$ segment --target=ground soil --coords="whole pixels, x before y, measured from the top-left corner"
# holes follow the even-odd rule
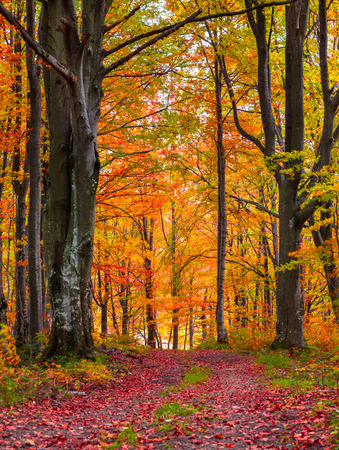
[[[330,443],[330,432],[326,423],[327,413],[320,407],[326,396],[326,392],[298,393],[290,394],[285,390],[271,388],[261,375],[261,370],[252,363],[249,355],[226,351],[200,350],[189,352],[155,350],[140,359],[111,352],[112,358],[121,361],[129,369],[115,376],[111,382],[101,386],[92,385],[68,392],[67,398],[51,397],[29,402],[17,407],[5,408],[0,411],[0,449],[26,448],[47,449],[86,449],[113,448],[164,449],[168,448],[189,449],[233,448],[240,449],[336,449],[335,445]],[[182,382],[186,373],[192,365],[210,368],[211,374],[207,381],[200,385],[177,388]],[[187,416],[157,417],[156,410],[166,403],[178,403],[192,412]]]

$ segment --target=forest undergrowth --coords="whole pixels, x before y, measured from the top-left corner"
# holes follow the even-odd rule
[[[214,446],[241,448],[339,448],[339,342],[335,332],[327,339],[321,336],[322,348],[312,345],[303,352],[271,351],[267,346],[257,349],[257,341],[251,346],[251,340],[244,329],[239,328],[233,335],[233,349],[221,347],[210,337],[200,344],[199,349],[191,351],[172,351],[150,350],[131,341],[113,338],[98,342],[102,350],[101,355],[94,361],[64,358],[48,363],[38,363],[29,358],[29,353],[19,358],[9,331],[3,328],[1,332],[0,387],[0,423],[4,426],[0,436],[1,448],[164,448],[210,448]],[[316,344],[317,336],[311,343]]]

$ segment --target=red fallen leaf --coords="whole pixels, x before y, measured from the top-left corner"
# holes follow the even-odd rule
[[[235,422],[231,421],[227,421],[227,420],[223,422],[223,424],[228,426],[233,427],[235,426]]]
[[[224,436],[222,434],[218,433],[213,436],[215,439],[224,439]]]
[[[149,442],[160,442],[164,440],[166,440],[170,438],[169,436],[164,436],[166,437],[158,438],[154,438],[149,440]]]
[[[200,445],[204,443],[204,441],[196,439],[193,439],[192,442],[193,443]]]

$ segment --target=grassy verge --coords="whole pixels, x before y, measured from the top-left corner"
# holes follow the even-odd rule
[[[291,355],[286,351],[272,351],[262,352],[257,355],[256,361],[265,370],[265,375],[275,387],[287,388],[293,396],[300,393],[312,391],[316,394],[320,391],[329,393],[330,398],[324,402],[318,402],[314,408],[324,408],[329,411],[328,426],[331,432],[332,440],[334,444],[339,444],[339,355],[337,349],[332,352],[320,352],[313,348],[312,350],[299,352]]]
[[[339,368],[338,364],[339,358],[337,354],[328,352],[320,354],[313,351],[309,352],[301,352],[291,355],[286,351],[271,351],[258,353],[257,362],[264,367],[266,373],[273,385],[280,387],[288,387],[297,392],[306,389],[306,390],[325,387],[335,389],[339,389]]]
[[[60,396],[67,396],[73,391],[79,391],[87,385],[94,384],[102,384],[114,379],[114,374],[118,369],[108,362],[66,359],[59,363],[33,364],[28,366],[4,367],[0,368],[0,406],[7,406],[22,403],[30,399],[38,401],[42,398]]]
[[[24,402],[30,399],[37,401],[46,397],[67,396],[72,391],[79,391],[91,384],[102,384],[113,380],[124,367],[102,353],[97,352],[94,360],[81,360],[67,356],[58,358],[48,363],[38,363],[33,359],[28,345],[20,357],[17,352],[14,340],[8,326],[0,326],[0,406],[10,406]],[[106,342],[96,341],[96,347],[104,344],[113,346],[128,354],[132,352],[141,353],[139,346],[133,341],[126,338],[122,340],[107,338]],[[41,345],[46,344],[41,337]]]

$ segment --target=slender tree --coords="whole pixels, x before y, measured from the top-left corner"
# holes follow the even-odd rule
[[[29,116],[28,127],[29,132],[27,146],[27,150],[29,162],[29,177],[30,181],[29,200],[28,227],[28,264],[29,298],[28,307],[29,339],[32,344],[37,347],[35,342],[37,334],[42,331],[42,291],[41,268],[41,252],[40,245],[41,223],[41,169],[40,146],[41,140],[40,136],[41,130],[41,90],[40,86],[41,70],[40,64],[36,63],[34,54],[28,46],[26,52],[26,64],[29,83],[30,117]],[[35,4],[34,0],[26,0],[26,14],[27,32],[33,36],[35,33]]]

